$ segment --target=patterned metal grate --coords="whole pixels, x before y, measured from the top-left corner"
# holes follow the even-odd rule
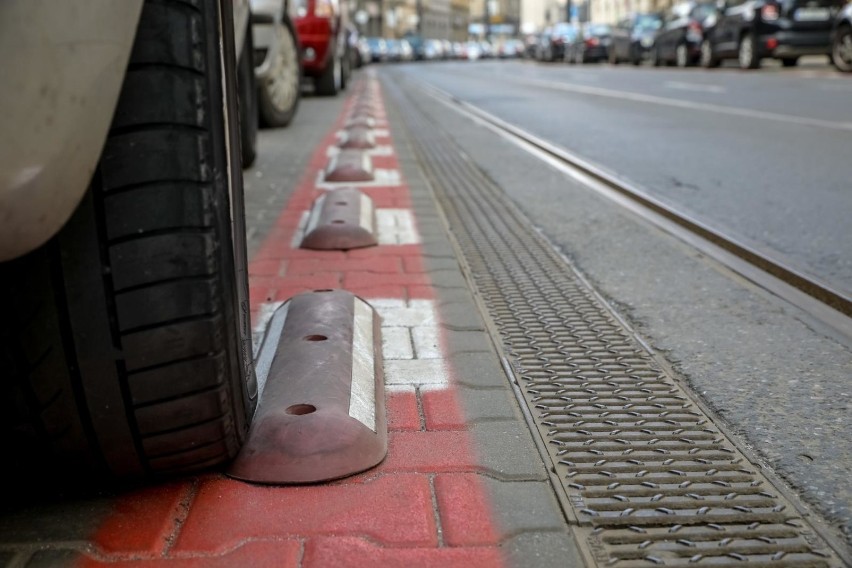
[[[420,162],[435,191],[466,262],[469,274],[492,319],[572,507],[587,559],[601,566],[712,566],[818,567],[841,565],[841,561],[770,482],[718,428],[582,280],[538,234],[504,195],[395,85],[387,84],[401,107]]]

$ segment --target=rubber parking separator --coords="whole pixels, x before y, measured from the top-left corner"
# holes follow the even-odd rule
[[[359,126],[354,126],[346,129],[342,138],[338,145],[342,149],[372,149],[376,147],[376,143],[373,135],[369,127]]]
[[[349,129],[350,128],[358,127],[371,128],[369,129],[375,128],[376,124],[376,120],[372,117],[367,116],[363,115],[354,115],[345,123],[345,128]]]
[[[352,149],[344,149],[331,158],[325,172],[324,176],[325,182],[368,182],[374,180],[374,173],[371,160],[368,154],[360,150]]]
[[[304,236],[299,248],[318,250],[347,250],[378,245],[376,232],[375,211],[372,199],[355,188],[343,188],[332,190],[318,197],[313,204]]]
[[[380,463],[387,453],[388,439],[381,352],[380,317],[369,304],[349,292],[338,290],[325,290],[296,295],[276,310],[258,357],[258,379],[260,383],[260,401],[245,444],[227,472],[233,478],[260,484],[312,483],[342,478],[368,469]]]

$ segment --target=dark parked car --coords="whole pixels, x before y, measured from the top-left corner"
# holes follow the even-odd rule
[[[536,59],[540,61],[550,62],[555,61],[563,61],[565,53],[565,46],[571,43],[576,37],[578,33],[577,27],[568,23],[559,23],[551,27],[546,28],[539,38],[536,53]]]
[[[701,54],[701,47],[705,36],[705,32],[711,30],[717,21],[718,13],[717,5],[710,3],[689,1],[676,4],[666,13],[662,25],[655,36],[653,46],[650,52],[650,59],[655,66],[662,64],[675,64],[679,67],[685,67],[695,65],[699,61]]]
[[[714,28],[705,37],[707,44],[702,49],[707,51],[708,67],[723,59],[737,59],[741,68],[746,69],[759,68],[762,58],[775,58],[780,60],[785,67],[796,66],[800,55],[831,55],[831,33],[835,16],[840,12],[845,0],[787,0],[783,2],[772,0],[719,0],[724,2],[724,7]]]
[[[576,63],[580,64],[592,62],[599,62],[607,60],[608,56],[608,50],[611,40],[611,26],[604,24],[596,24],[590,23],[584,25],[581,29],[579,33],[566,49],[565,60],[570,63]]]
[[[619,22],[611,31],[611,41],[608,52],[609,63],[616,64],[627,60],[635,65],[640,65],[647,55],[648,51],[653,44],[655,34],[662,24],[662,19],[660,15],[655,13],[638,13]]]
[[[847,4],[836,19],[832,33],[832,43],[831,60],[837,69],[847,73],[852,72],[852,4]]]

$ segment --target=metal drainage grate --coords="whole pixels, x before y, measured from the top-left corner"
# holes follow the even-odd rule
[[[396,94],[423,167],[433,186],[474,282],[490,314],[574,512],[586,558],[602,566],[715,566],[816,567],[841,565],[840,560],[791,505],[685,393],[549,245],[530,228],[530,224],[495,185],[459,153],[459,148],[392,85],[386,84]]]

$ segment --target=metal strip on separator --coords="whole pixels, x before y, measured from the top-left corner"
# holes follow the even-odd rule
[[[839,557],[803,518],[789,501],[732,442],[570,266],[547,243],[494,183],[468,161],[447,134],[439,130],[398,86],[389,81],[384,84],[401,109],[416,154],[443,211],[470,278],[477,289],[502,344],[571,509],[581,548],[590,565],[630,568],[655,565],[674,566],[823,567],[843,565]]]

